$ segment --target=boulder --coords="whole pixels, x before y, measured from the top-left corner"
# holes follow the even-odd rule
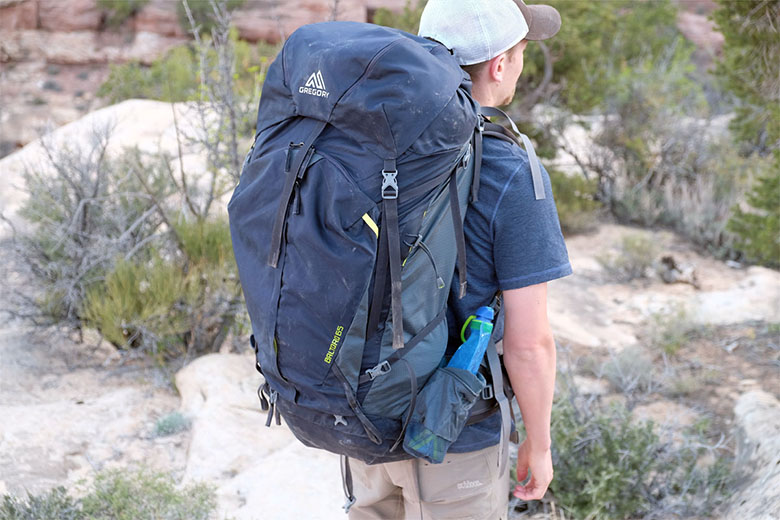
[[[266,413],[261,411],[256,391],[263,379],[255,370],[252,355],[212,354],[197,359],[176,374],[176,384],[182,399],[181,412],[192,419],[192,434],[184,477],[186,481],[210,481],[216,485],[222,513],[238,520],[260,518],[298,518],[334,520],[343,518],[339,461],[337,456],[305,447],[297,441],[285,425],[273,424],[271,428],[265,428]],[[307,500],[300,500],[303,493]]]
[[[780,401],[775,397],[763,391],[757,390],[743,394],[738,400],[735,409],[738,445],[736,463],[736,470],[744,484],[731,500],[725,518],[734,519],[773,519],[780,518]]]
[[[0,30],[4,31],[9,30],[36,29],[38,22],[38,4],[37,0],[4,0],[0,2]]]

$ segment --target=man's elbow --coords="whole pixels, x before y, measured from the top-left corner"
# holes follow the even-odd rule
[[[554,354],[556,348],[554,339],[551,332],[543,332],[532,337],[516,338],[505,338],[504,345],[504,355],[505,361],[509,358],[513,358],[519,361],[526,361],[541,356]]]

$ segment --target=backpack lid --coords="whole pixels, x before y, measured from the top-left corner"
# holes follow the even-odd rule
[[[264,85],[258,116],[258,132],[294,116],[304,116],[327,122],[336,127],[382,159],[396,159],[421,138],[438,149],[459,148],[473,131],[477,118],[475,109],[464,110],[464,106],[473,105],[470,95],[470,79],[447,49],[437,43],[394,29],[356,22],[325,22],[303,26],[293,33],[270,68]],[[447,124],[431,125],[432,121],[443,118]]]

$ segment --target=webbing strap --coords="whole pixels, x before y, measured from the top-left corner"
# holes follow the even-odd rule
[[[303,144],[301,149],[296,156],[295,161],[287,171],[285,180],[280,197],[280,201],[272,233],[270,251],[267,263],[273,268],[277,267],[280,254],[284,222],[286,218],[291,196],[293,192],[295,184],[302,172],[300,171],[306,159],[311,157],[312,153],[312,146],[314,142],[328,124],[323,121],[318,121],[312,132]]]
[[[369,311],[368,321],[366,332],[366,337],[369,338],[374,334],[379,324],[385,292],[385,288],[388,271],[388,243],[387,236],[388,228],[385,224],[386,219],[380,222],[380,232],[378,240],[378,244],[375,273],[373,287],[373,295]]]
[[[346,398],[350,407],[355,414],[365,431],[370,440],[376,444],[381,445],[383,441],[381,434],[362,410],[359,404],[350,384],[338,366],[334,365],[331,369],[341,383],[345,393]]]
[[[406,343],[404,349],[396,351],[383,361],[380,365],[387,367],[377,373],[387,373],[394,364],[410,352],[429,334],[443,321],[446,316],[447,309],[446,305],[435,318],[422,329],[422,330]],[[359,384],[363,384],[373,379],[378,376],[366,372],[360,376],[358,380]]]
[[[480,117],[476,132],[474,133],[472,146],[474,151],[474,175],[472,183],[471,201],[474,202],[478,201],[478,192],[480,183],[480,179],[483,145],[482,141],[485,124],[483,118]]]
[[[401,295],[402,291],[401,270],[401,257],[399,223],[397,198],[398,194],[397,183],[394,187],[394,192],[387,194],[383,183],[383,208],[384,224],[386,231],[388,257],[390,270],[391,290],[391,303],[393,338],[393,349],[400,349],[404,347],[402,304]],[[397,174],[394,161],[387,161],[383,173],[386,180],[388,173],[392,172]]]
[[[412,366],[406,359],[401,359],[407,367],[409,374],[411,399],[407,414],[404,420],[399,437],[398,438],[390,450],[391,452],[396,450],[396,449],[403,441],[405,433],[415,409],[418,390],[417,386],[416,375]]]
[[[485,130],[483,135],[499,138],[503,140],[518,146],[523,146],[522,140],[519,137],[503,126],[496,123],[487,122],[485,126]]]
[[[459,300],[465,296],[467,287],[466,272],[466,252],[464,228],[457,187],[456,171],[454,171],[450,180],[449,190],[450,194],[451,212],[455,234],[459,275]]]
[[[486,353],[493,386],[495,390],[495,397],[500,407],[502,424],[501,431],[499,457],[499,476],[501,476],[506,469],[508,458],[508,443],[511,427],[511,406],[503,390],[503,376],[500,362],[494,342],[489,341]]]
[[[481,107],[481,113],[487,117],[500,117],[508,121],[512,129],[521,139],[528,155],[533,181],[535,197],[536,200],[541,200],[546,198],[542,177],[540,164],[533,145],[530,140],[525,134],[521,133],[512,119],[503,111],[494,107]]]
[[[343,489],[347,500],[343,508],[347,514],[356,501],[356,499],[353,493],[353,479],[348,457],[344,455],[340,455],[341,463],[341,469]]]

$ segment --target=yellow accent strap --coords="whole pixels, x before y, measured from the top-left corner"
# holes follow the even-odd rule
[[[364,213],[366,214],[363,214],[362,218],[370,228],[375,234],[378,238],[379,234],[379,229],[377,225],[374,221],[368,214],[369,213]]]

